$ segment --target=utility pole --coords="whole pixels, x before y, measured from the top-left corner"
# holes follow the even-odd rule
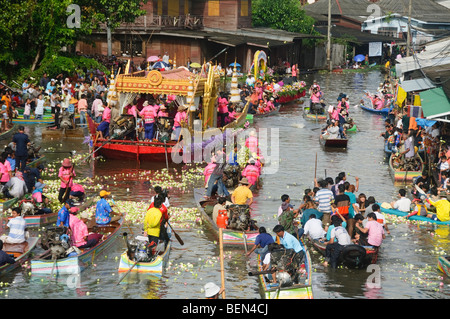
[[[328,0],[328,22],[327,41],[327,61],[330,73],[332,71],[331,52],[331,0]]]
[[[408,17],[408,25],[407,42],[407,57],[411,56],[410,55],[411,45],[411,16],[412,4],[412,0],[409,0]]]
[[[108,17],[106,22],[107,34],[107,55],[109,58],[112,54],[112,40],[111,29],[109,23],[109,19]]]

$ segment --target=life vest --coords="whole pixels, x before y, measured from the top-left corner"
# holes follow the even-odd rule
[[[227,210],[219,210],[216,222],[217,226],[220,228],[226,229],[228,224],[228,217]]]

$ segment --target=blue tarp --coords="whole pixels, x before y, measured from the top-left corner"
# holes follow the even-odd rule
[[[422,118],[416,118],[417,125],[423,127],[429,127],[435,124],[437,122],[433,120],[429,120]]]

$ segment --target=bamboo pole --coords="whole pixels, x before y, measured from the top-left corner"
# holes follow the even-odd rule
[[[224,265],[223,246],[223,229],[221,228],[219,228],[219,236],[220,254],[220,260],[221,272],[221,276],[222,294],[222,299],[225,299],[225,282]]]

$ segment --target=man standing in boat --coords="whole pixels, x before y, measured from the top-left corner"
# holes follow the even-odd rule
[[[145,216],[144,223],[144,230],[148,237],[149,244],[148,249],[149,252],[152,252],[152,249],[157,247],[160,237],[162,213],[160,208],[163,203],[163,198],[159,197],[155,197],[153,204],[153,207],[149,208]]]
[[[153,141],[155,119],[157,115],[156,111],[154,107],[155,106],[149,105],[148,101],[145,101],[143,105],[143,109],[139,112],[139,116],[143,118],[145,131],[145,137],[144,141],[149,142]]]
[[[18,129],[18,133],[16,133],[13,137],[12,141],[15,147],[15,151],[16,169],[23,172],[24,168],[25,168],[28,157],[28,145],[32,143],[29,139],[28,135],[24,133],[25,130],[24,126],[20,125]]]
[[[111,117],[111,109],[109,105],[110,104],[106,104],[103,111],[102,116],[102,121],[97,128],[97,134],[100,139],[102,139],[109,136],[109,129]]]

